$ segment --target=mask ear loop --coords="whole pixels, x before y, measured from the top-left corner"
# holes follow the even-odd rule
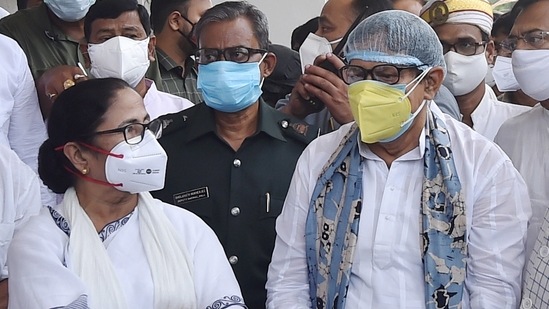
[[[260,65],[266,57],[268,53],[267,51],[258,62],[258,64],[257,62],[258,67],[258,69]],[[262,88],[264,80],[266,79],[262,77],[262,76],[260,76],[261,80],[259,87]],[[259,72],[260,74],[261,75],[261,71],[259,70]]]
[[[433,67],[429,67],[426,69],[419,75],[406,85],[407,86],[415,82],[416,82],[414,86],[407,92],[406,92],[404,96],[400,98],[400,101],[402,101],[408,97],[416,88],[421,82],[425,76],[429,73],[432,68]]]

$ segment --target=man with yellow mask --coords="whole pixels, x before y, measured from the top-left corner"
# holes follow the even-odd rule
[[[441,46],[435,32],[420,18],[407,12],[394,10],[377,13],[364,20],[350,35],[344,51],[349,64],[341,69],[342,80],[349,84],[348,95],[354,122],[344,125],[337,131],[319,137],[309,144],[299,159],[281,214],[277,220],[277,237],[266,284],[268,292],[267,308],[299,309],[304,308],[342,309],[349,308],[516,308],[520,298],[520,280],[525,258],[526,229],[531,212],[526,186],[511,162],[497,146],[461,123],[442,113],[432,101],[444,78],[446,69]]]

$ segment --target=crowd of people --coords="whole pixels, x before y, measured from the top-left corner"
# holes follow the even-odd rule
[[[487,0],[327,0],[319,15],[294,30],[288,47],[270,42],[269,29],[284,21],[270,20],[254,5],[244,1],[226,1],[213,6],[211,0],[151,0],[149,9],[134,0],[20,0],[19,10],[0,19],[0,208],[0,308],[21,308],[294,309],[395,308],[548,309],[549,305],[549,165],[544,159],[549,150],[549,51],[549,0],[518,0],[507,14],[498,15]]]

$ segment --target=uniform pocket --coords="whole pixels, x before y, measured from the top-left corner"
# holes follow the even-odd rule
[[[284,199],[279,197],[275,197],[266,194],[260,197],[260,203],[258,209],[258,218],[260,219],[273,218],[277,218],[280,214],[284,203]]]

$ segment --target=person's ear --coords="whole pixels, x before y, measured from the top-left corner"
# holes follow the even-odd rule
[[[149,60],[151,61],[155,61],[156,57],[155,47],[156,45],[156,36],[151,34],[148,46],[148,52]]]
[[[487,61],[489,65],[494,65],[497,54],[496,53],[495,44],[493,40],[490,40],[487,44],[485,53]]]
[[[429,73],[425,76],[424,81],[424,99],[433,100],[441,85],[444,79],[444,71],[442,67],[437,66],[431,69]]]
[[[167,25],[165,25],[166,28],[166,26],[173,31],[179,31],[179,30],[181,27],[181,13],[177,11],[172,11],[168,16],[167,21]]]
[[[264,79],[271,75],[274,70],[275,67],[277,62],[277,59],[275,54],[271,52],[268,52],[260,66],[261,73]]]
[[[71,163],[77,171],[81,171],[89,169],[89,160],[91,155],[88,151],[84,151],[81,145],[77,143],[73,142],[67,142],[63,148],[63,153]]]

